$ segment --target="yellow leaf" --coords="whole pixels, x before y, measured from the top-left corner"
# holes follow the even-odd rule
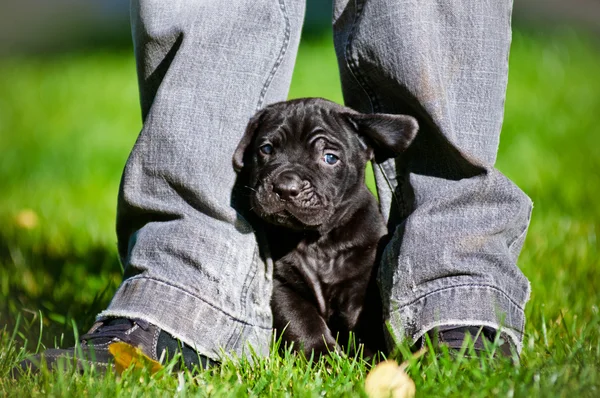
[[[119,375],[133,364],[135,368],[139,369],[146,368],[149,370],[152,375],[162,369],[162,365],[158,362],[145,355],[140,349],[124,342],[116,342],[109,345],[108,350],[114,356],[116,369]]]
[[[39,219],[37,213],[31,209],[24,209],[17,213],[15,217],[15,222],[17,226],[23,229],[27,229],[31,230],[37,227],[39,223]]]
[[[416,389],[414,382],[395,361],[388,360],[377,365],[367,376],[365,383],[365,391],[370,398],[410,398],[414,397]]]

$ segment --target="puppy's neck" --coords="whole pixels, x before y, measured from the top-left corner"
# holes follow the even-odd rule
[[[321,235],[326,235],[338,229],[344,229],[352,225],[368,216],[372,216],[373,212],[379,213],[376,199],[370,192],[366,186],[361,186],[352,193],[343,199],[342,206],[338,206],[341,210],[332,215],[327,222],[320,226],[318,230]]]

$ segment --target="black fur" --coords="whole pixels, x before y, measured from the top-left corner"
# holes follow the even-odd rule
[[[362,114],[324,99],[307,98],[273,104],[258,112],[251,120],[233,158],[234,169],[244,172],[245,185],[250,191],[250,207],[265,222],[271,253],[275,263],[271,304],[275,329],[285,343],[294,342],[294,347],[308,355],[313,351],[318,355],[348,344],[349,332],[353,332],[368,354],[384,349],[383,326],[378,289],[375,282],[377,248],[387,229],[375,199],[365,186],[365,166],[376,154],[378,160],[397,155],[405,150],[414,138],[418,127],[415,119],[406,115]]]

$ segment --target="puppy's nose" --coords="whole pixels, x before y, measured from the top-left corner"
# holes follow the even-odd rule
[[[279,195],[282,200],[289,200],[294,198],[299,195],[302,188],[302,181],[297,175],[290,173],[281,174],[273,184],[273,191]]]

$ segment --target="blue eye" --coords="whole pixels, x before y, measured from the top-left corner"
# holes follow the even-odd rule
[[[336,155],[329,153],[328,153],[324,155],[323,159],[325,162],[326,163],[330,165],[333,165],[337,163],[339,159]]]
[[[260,151],[264,154],[268,155],[272,153],[273,152],[273,148],[272,145],[268,144],[266,144],[260,147]]]

